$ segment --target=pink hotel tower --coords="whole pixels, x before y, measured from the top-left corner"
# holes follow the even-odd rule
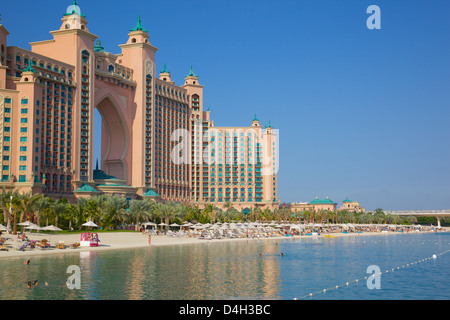
[[[214,127],[209,111],[203,109],[203,89],[192,69],[181,86],[174,84],[166,67],[156,77],[155,66],[155,54],[158,49],[150,44],[148,32],[142,27],[140,17],[128,34],[128,41],[120,46],[122,53],[114,54],[105,51],[96,36],[88,30],[85,16],[74,1],[63,16],[60,30],[50,31],[54,39],[31,43],[31,51],[7,45],[8,30],[0,23],[0,188],[25,192],[41,193],[53,198],[67,197],[73,203],[77,198],[103,194],[114,194],[130,199],[149,197],[154,199],[193,203],[201,206],[211,204],[221,207],[230,201],[236,209],[244,211],[253,207],[276,208],[280,204],[277,195],[278,133],[270,125],[263,129],[255,117],[250,127]],[[100,166],[93,156],[94,108],[98,110],[102,118],[101,153]]]

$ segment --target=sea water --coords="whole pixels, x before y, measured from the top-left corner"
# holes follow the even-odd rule
[[[25,251],[23,257],[0,258],[0,299],[15,300],[118,300],[213,300],[243,299],[280,300],[321,299],[343,300],[347,299],[366,300],[380,299],[385,300],[437,300],[450,299],[450,233],[404,234],[395,234],[368,236],[357,234],[353,236],[331,238],[317,237],[229,241],[205,243],[117,250],[98,252],[75,249],[71,252],[44,256],[31,256],[29,265],[24,265],[23,261],[28,258]],[[381,274],[367,273],[370,266],[379,268]],[[38,285],[29,289],[26,282],[38,280]],[[79,287],[70,288],[76,274]]]

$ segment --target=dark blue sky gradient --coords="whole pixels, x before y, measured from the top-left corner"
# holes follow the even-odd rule
[[[204,106],[210,108],[216,126],[248,126],[256,113],[263,126],[269,123],[280,130],[279,196],[283,202],[309,201],[327,196],[338,203],[347,198],[358,201],[369,210],[380,207],[387,210],[414,209],[450,209],[450,2],[442,0],[414,1],[390,0],[317,0],[243,1],[233,0],[95,1],[79,0],[78,5],[87,17],[89,30],[99,36],[106,51],[120,53],[118,45],[127,42],[129,29],[135,26],[138,13],[150,35],[150,42],[158,48],[156,64],[159,72],[165,63],[177,85],[181,85],[191,65],[204,86]],[[1,1],[2,22],[11,34],[7,43],[29,49],[29,42],[51,39],[49,31],[58,29],[70,0],[27,1]],[[373,3],[381,8],[381,30],[368,30],[366,8]]]

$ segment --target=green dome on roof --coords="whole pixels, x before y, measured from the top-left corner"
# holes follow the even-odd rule
[[[317,198],[315,199],[308,204],[336,204],[336,203],[329,199],[328,198],[324,199],[319,199]]]
[[[104,171],[100,170],[93,170],[94,180],[119,180],[119,179],[113,176],[105,174]]]
[[[76,14],[82,17],[85,17],[85,15],[81,14],[81,10],[79,6],[78,7],[77,2],[78,1],[74,0],[71,5],[67,8],[66,13],[65,12],[64,16],[68,16],[71,15]]]
[[[75,191],[76,192],[100,192],[98,191],[89,185],[88,184],[84,184],[84,185],[80,187],[80,188]]]
[[[144,192],[143,197],[149,196],[150,197],[159,197],[159,195],[151,189],[149,189],[145,194]]]
[[[350,200],[348,198],[344,200],[342,201],[344,202],[352,202],[354,201]]]
[[[103,49],[105,48],[101,46],[101,41],[99,39],[96,41],[96,45],[94,47],[94,51],[98,52],[102,52],[106,51]]]

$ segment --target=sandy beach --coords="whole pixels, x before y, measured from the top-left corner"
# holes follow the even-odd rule
[[[37,247],[32,249],[26,248],[24,251],[18,250],[23,241],[18,239],[17,235],[3,233],[2,238],[6,239],[5,244],[7,250],[0,250],[0,258],[21,257],[28,259],[33,256],[40,255],[47,255],[73,253],[81,251],[97,251],[138,248],[152,246],[152,247],[174,245],[196,244],[209,243],[228,241],[238,241],[282,239],[289,238],[285,236],[258,238],[231,238],[204,240],[194,237],[177,237],[165,235],[151,235],[151,244],[149,244],[149,235],[139,232],[103,232],[98,234],[100,242],[98,247],[85,247],[71,248],[69,244],[80,242],[80,234],[57,234],[25,233],[30,239],[40,241],[46,238],[53,247],[41,249]],[[357,237],[373,235],[384,236],[399,234],[399,232],[365,232],[361,233],[328,233],[334,237],[345,237],[352,236]],[[54,246],[60,241],[64,241],[65,249],[58,249]],[[313,236],[303,235],[295,235],[294,238],[310,238]],[[326,239],[327,232],[317,237]],[[449,232],[450,228],[442,228],[442,232]],[[409,232],[408,234],[414,234],[420,232]]]

